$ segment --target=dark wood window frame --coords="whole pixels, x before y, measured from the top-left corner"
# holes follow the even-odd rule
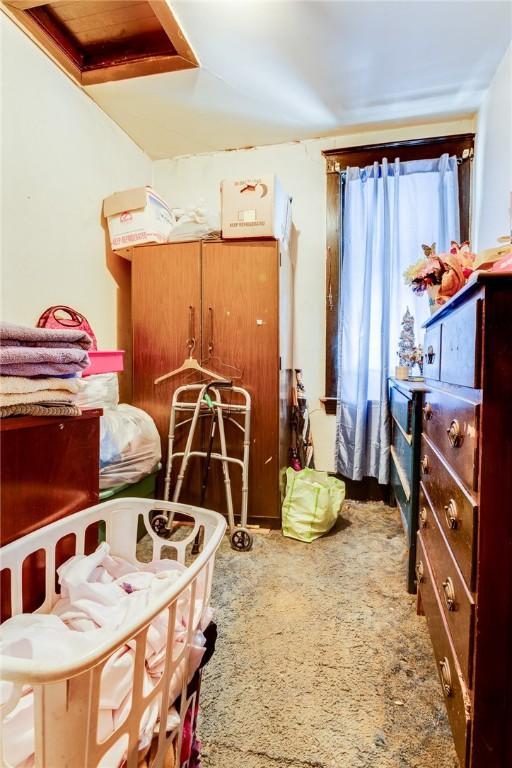
[[[327,150],[322,153],[326,159],[327,183],[326,206],[326,359],[325,396],[322,401],[328,414],[336,413],[337,387],[339,296],[342,267],[341,240],[342,233],[341,218],[341,174],[350,166],[367,166],[376,161],[381,162],[384,156],[393,161],[397,156],[403,161],[434,158],[447,152],[458,159],[459,206],[461,241],[468,240],[470,235],[471,160],[474,154],[474,133],[354,147],[340,150]]]

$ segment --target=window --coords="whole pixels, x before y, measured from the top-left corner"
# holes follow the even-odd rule
[[[458,158],[459,209],[461,240],[469,239],[469,231],[471,160],[473,156],[474,134],[466,134],[454,136],[357,147],[344,150],[331,150],[324,152],[327,165],[327,221],[326,300],[326,372],[324,405],[327,413],[336,413],[338,346],[338,327],[340,282],[343,278],[341,244],[341,174],[350,166],[364,167],[376,161],[380,163],[385,156],[392,162],[397,156],[402,161],[436,158],[445,153]]]

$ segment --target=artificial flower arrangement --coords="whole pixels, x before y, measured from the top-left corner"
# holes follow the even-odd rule
[[[451,241],[450,253],[435,253],[436,243],[430,246],[422,245],[425,256],[405,271],[404,275],[405,283],[411,285],[414,292],[419,293],[427,292],[432,314],[452,296],[463,287],[474,270],[476,254],[472,253],[468,240],[459,245],[456,241]]]

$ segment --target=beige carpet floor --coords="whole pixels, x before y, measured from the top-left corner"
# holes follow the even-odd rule
[[[381,504],[346,502],[334,532],[310,545],[283,538],[280,532],[257,535],[251,553],[233,553],[226,539],[217,556],[213,598],[219,630],[216,653],[204,671],[199,735],[203,742],[203,768],[454,768],[457,764],[424,618],[416,617],[414,597],[405,593],[404,539],[397,511]]]

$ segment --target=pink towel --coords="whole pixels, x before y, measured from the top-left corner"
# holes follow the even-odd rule
[[[88,334],[84,330],[65,329],[33,328],[6,322],[0,322],[0,344],[3,346],[13,346],[55,348],[68,348],[76,347],[82,349],[87,350],[91,347],[92,341]]]
[[[68,348],[51,348],[20,346],[1,346],[0,348],[0,373],[4,375],[19,376],[36,376],[40,375],[51,376],[73,373],[83,370],[91,363],[86,351],[80,347]]]

